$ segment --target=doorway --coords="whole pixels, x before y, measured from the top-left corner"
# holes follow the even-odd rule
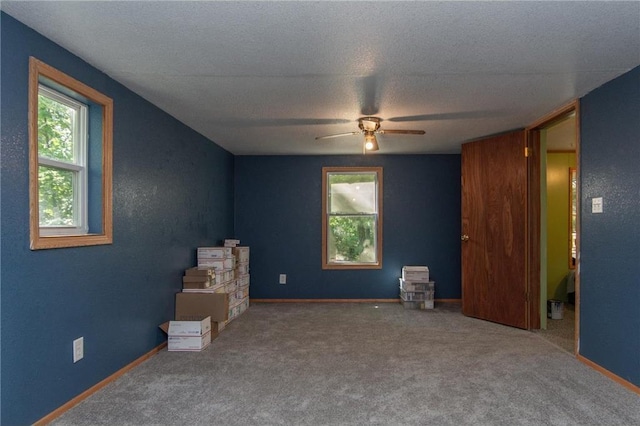
[[[579,125],[578,104],[575,102],[550,115],[528,129],[530,141],[538,148],[540,160],[539,180],[540,184],[539,228],[539,247],[532,246],[532,253],[539,249],[539,298],[532,303],[538,303],[539,311],[539,333],[543,337],[572,354],[577,353],[578,332],[577,328],[579,307],[578,275],[579,267],[578,195],[579,183],[578,177]],[[532,281],[531,285],[535,286],[537,281]]]

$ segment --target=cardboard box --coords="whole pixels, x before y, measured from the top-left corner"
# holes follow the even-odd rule
[[[247,246],[238,246],[233,248],[232,252],[236,257],[238,263],[248,263],[249,261],[250,248]]]
[[[203,276],[197,275],[186,275],[182,277],[183,283],[183,289],[203,289],[210,288],[214,285],[215,281],[215,277],[212,277],[208,275]]]
[[[224,247],[235,247],[239,245],[240,244],[240,240],[236,239],[225,239],[224,242]]]
[[[237,291],[238,289],[238,287],[237,280],[231,280],[225,284],[225,292],[228,293],[232,293]]]
[[[212,333],[211,318],[207,317],[200,321],[171,321],[163,324],[159,327],[168,334],[168,351],[200,351],[207,347],[210,343],[212,338]]]
[[[235,300],[233,304],[229,309],[229,318],[228,322],[230,322],[244,313],[249,306],[249,298],[245,297],[244,299]]]
[[[434,291],[408,292],[404,290],[401,290],[401,298],[405,301],[417,301],[434,300]]]
[[[409,292],[424,291],[434,291],[435,287],[435,281],[424,282],[412,281],[407,281],[401,278],[399,280],[401,289]]]
[[[248,287],[250,284],[250,275],[248,274],[240,276],[237,278],[238,286],[241,287]]]
[[[247,263],[241,263],[243,264],[238,264],[236,269],[238,276],[241,276],[249,274],[249,264]]]
[[[201,351],[207,347],[208,347],[211,342],[211,331],[202,336],[168,336],[168,351]]]
[[[200,320],[208,316],[211,316],[211,321],[222,322],[228,320],[229,302],[227,293],[199,293],[183,292],[176,294],[175,303],[175,316],[176,320]]]
[[[235,279],[235,271],[233,270],[216,270],[215,277],[215,284],[217,285],[222,284],[226,284],[231,281]]]
[[[232,256],[224,258],[203,258],[205,259],[198,258],[198,268],[213,268],[217,270],[233,270],[235,267],[235,257]]]
[[[426,266],[404,266],[402,269],[402,278],[406,281],[425,282],[429,282],[429,268]]]
[[[225,327],[226,323],[227,322],[212,322],[212,335],[213,333],[216,337],[218,336],[220,332],[222,332]]]
[[[211,331],[211,317],[207,317],[199,321],[170,321],[167,333],[170,336],[201,336]]]
[[[198,263],[200,263],[200,259],[223,259],[232,256],[232,248],[228,247],[197,247],[197,253]]]
[[[208,268],[204,267],[199,269],[196,265],[196,267],[189,268],[185,270],[185,275],[188,276],[214,276],[215,274],[215,269],[213,268]]]
[[[183,288],[182,292],[189,293],[226,293],[225,284],[223,283],[221,284],[216,284],[208,288]]]

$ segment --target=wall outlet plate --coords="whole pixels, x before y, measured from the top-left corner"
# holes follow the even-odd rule
[[[603,213],[603,198],[601,197],[594,197],[592,200],[592,213]]]
[[[287,275],[285,274],[280,274],[279,277],[279,284],[286,284],[287,280]]]
[[[84,347],[84,343],[83,336],[79,338],[74,340],[73,343],[73,362],[75,363],[82,359],[84,354],[83,355],[84,350],[83,345]]]

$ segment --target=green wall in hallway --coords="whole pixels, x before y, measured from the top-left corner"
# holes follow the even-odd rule
[[[576,162],[575,153],[547,153],[547,160],[547,291],[547,298],[567,301],[566,286],[566,279],[569,269],[569,167],[575,167]]]

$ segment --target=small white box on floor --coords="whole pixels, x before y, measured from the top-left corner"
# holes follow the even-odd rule
[[[200,321],[171,321],[160,326],[168,335],[168,351],[201,351],[210,344],[212,331],[211,326],[211,318],[207,317]]]
[[[199,336],[168,336],[168,351],[200,351],[206,348],[211,342],[211,332],[207,332],[205,335]]]

